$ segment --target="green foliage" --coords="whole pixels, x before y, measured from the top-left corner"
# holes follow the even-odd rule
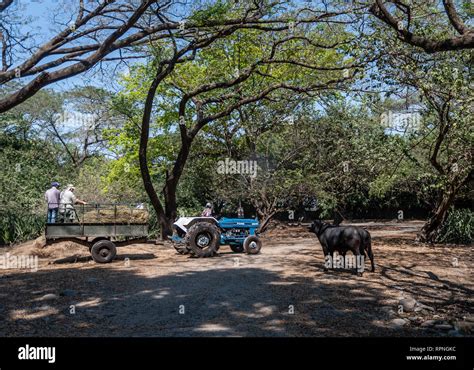
[[[231,3],[232,2],[228,1],[219,0],[212,3],[210,3],[203,7],[203,8],[196,11],[194,13],[189,19],[198,23],[196,24],[202,24],[206,21],[213,20],[222,20],[222,18],[226,16],[231,8]]]
[[[474,240],[474,212],[469,209],[451,209],[448,213],[447,217],[438,233],[436,240],[437,242],[442,243],[471,244]]]
[[[147,208],[149,212],[149,216],[148,223],[149,229],[148,238],[157,238],[159,235],[159,225],[156,213],[150,203],[147,203]]]
[[[0,207],[0,245],[4,245],[6,244],[20,242],[35,238],[43,232],[45,223],[46,213],[39,214],[24,210],[20,208],[6,208]]]
[[[0,140],[0,163],[2,163],[2,170],[0,174],[0,222],[0,244],[4,244],[26,240],[37,236],[43,231],[46,214],[46,209],[43,198],[43,194],[50,186],[50,182],[54,180],[63,183],[73,180],[67,175],[67,166],[61,166],[56,157],[57,147],[41,141],[30,141],[26,142],[10,137],[3,136]]]
[[[43,204],[43,194],[50,186],[51,181],[58,181],[64,184],[72,180],[68,174],[68,167],[67,163],[61,163],[56,154],[60,148],[41,141],[30,141],[26,142],[15,139],[4,138],[0,140],[0,163],[2,163],[2,171],[0,174],[0,188],[3,190],[0,193],[0,205],[11,208],[29,210],[37,210]]]

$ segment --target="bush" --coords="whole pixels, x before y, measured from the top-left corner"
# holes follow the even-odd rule
[[[10,244],[36,238],[43,232],[44,229],[46,214],[27,213],[7,208],[0,208],[0,245]]]
[[[469,244],[473,242],[474,238],[474,212],[469,209],[453,209],[449,211],[446,219],[441,228],[436,239],[437,242],[444,243]]]
[[[160,233],[160,228],[155,210],[151,204],[147,204],[147,208],[149,213],[148,224],[149,228],[148,237],[151,238],[157,238]]]

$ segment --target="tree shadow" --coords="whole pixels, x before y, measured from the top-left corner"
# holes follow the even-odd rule
[[[56,259],[52,261],[52,264],[62,264],[79,263],[83,263],[87,262],[92,261],[92,257],[90,255],[84,256],[72,255],[74,256],[69,256],[62,258]],[[155,255],[151,253],[142,253],[138,254],[126,253],[124,254],[117,254],[114,260],[117,261],[125,261],[126,259],[131,260],[139,260],[156,259]]]
[[[436,308],[455,304],[459,307],[461,307],[469,312],[473,312],[472,305],[469,301],[469,297],[474,296],[474,290],[462,285],[445,279],[441,279],[430,271],[420,270],[411,270],[418,265],[414,264],[407,267],[402,266],[398,267],[380,265],[381,270],[381,274],[388,282],[384,284],[388,287],[392,287],[396,284],[401,288],[400,290],[416,298],[426,304],[432,305]],[[418,278],[421,281],[416,281],[412,278]],[[457,298],[453,298],[456,294]]]
[[[359,284],[352,275],[344,274],[333,275],[340,280],[328,282],[318,281],[312,277],[288,276],[260,268],[243,267],[229,268],[211,267],[204,271],[198,268],[161,275],[159,265],[148,267],[157,271],[145,275],[134,269],[133,262],[128,269],[113,263],[108,266],[93,267],[87,266],[61,267],[33,272],[18,272],[0,277],[0,290],[2,294],[0,336],[342,336],[427,335],[415,330],[392,330],[382,323],[387,317],[385,312],[376,309],[386,297],[382,289],[371,287],[356,289]],[[46,294],[55,294],[51,300],[44,300]]]
[[[252,256],[224,250],[220,257],[202,260],[176,254],[164,260],[151,253],[139,254],[120,254],[112,264],[105,265],[89,264],[89,256],[68,267],[66,260],[58,266],[33,272],[21,271],[0,275],[0,336],[337,336],[441,336],[440,332],[426,330],[412,325],[399,329],[388,328],[388,322],[392,319],[386,311],[387,302],[396,300],[397,289],[437,309],[447,305],[454,305],[464,312],[473,311],[468,301],[474,291],[467,286],[435,273],[433,267],[449,265],[449,256],[441,249],[428,248],[426,253],[419,253],[412,245],[400,247],[398,239],[387,239],[377,249],[378,239],[374,245],[376,273],[365,272],[361,279],[350,270],[332,270],[323,274],[324,260],[319,242],[315,239],[293,248],[290,244],[278,254],[265,254],[265,245],[260,255]],[[267,268],[258,267],[259,258],[264,258]],[[40,300],[47,294],[55,294],[51,300]],[[130,267],[125,267],[123,261],[130,259]],[[234,264],[237,256],[240,264]],[[134,260],[144,260],[139,264]]]

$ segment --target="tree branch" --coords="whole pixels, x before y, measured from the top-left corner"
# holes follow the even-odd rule
[[[448,17],[451,23],[461,35],[437,40],[431,39],[413,34],[408,28],[399,27],[399,22],[389,11],[386,7],[383,0],[375,0],[375,2],[370,8],[371,13],[390,27],[397,32],[398,37],[403,41],[413,46],[421,47],[428,53],[432,53],[457,50],[469,49],[474,48],[474,30],[466,27],[457,14],[451,1],[449,0],[443,0]],[[401,3],[397,0],[389,0],[388,2],[397,4]]]

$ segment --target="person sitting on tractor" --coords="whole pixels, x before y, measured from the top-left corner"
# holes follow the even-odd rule
[[[204,209],[201,214],[201,217],[212,217],[212,205],[211,203],[207,203]]]
[[[239,204],[239,206],[237,210],[237,216],[238,218],[242,218],[246,217],[244,215],[244,211],[243,207]]]

